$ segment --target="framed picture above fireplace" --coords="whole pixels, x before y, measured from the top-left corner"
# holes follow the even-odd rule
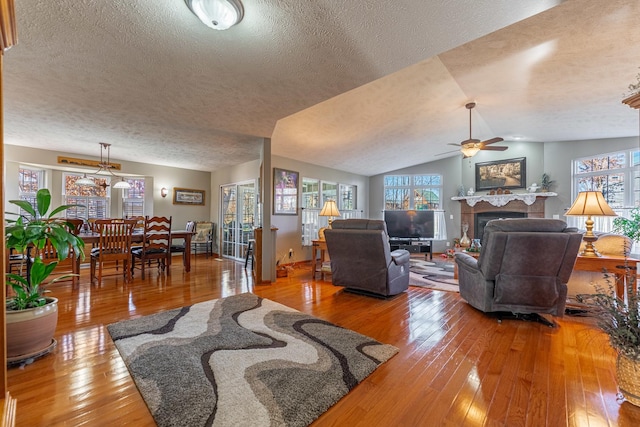
[[[475,167],[476,175],[476,191],[488,190],[501,188],[502,189],[526,188],[526,157],[487,162],[476,163]]]

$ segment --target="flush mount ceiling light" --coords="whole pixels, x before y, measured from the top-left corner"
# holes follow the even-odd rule
[[[242,3],[238,0],[184,0],[189,8],[204,24],[213,29],[220,30],[225,30],[240,22],[243,17],[243,8]]]
[[[111,144],[101,142],[100,144],[101,148],[99,168],[94,174],[94,175],[98,174],[103,171],[108,173],[115,178],[119,178],[119,181],[113,185],[113,188],[129,189],[131,187],[130,184],[121,177],[113,173],[112,169],[116,166],[110,163],[110,148]],[[83,177],[75,181],[75,185],[83,186],[94,187],[98,185],[94,180],[88,177],[86,172]],[[104,159],[103,154],[106,150],[106,162]]]

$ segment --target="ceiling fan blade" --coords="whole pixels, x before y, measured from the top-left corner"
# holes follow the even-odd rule
[[[480,148],[480,150],[491,151],[504,151],[508,149],[508,147],[502,146],[487,146]]]
[[[504,139],[500,137],[496,137],[482,142],[482,144],[486,146],[486,145],[493,144],[499,142],[504,141]]]
[[[452,153],[460,152],[460,150],[451,150],[453,151],[449,151],[441,153],[434,154],[434,156],[440,156]],[[452,144],[450,145],[454,145],[456,144]]]

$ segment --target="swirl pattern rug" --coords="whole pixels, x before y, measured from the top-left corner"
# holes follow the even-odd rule
[[[108,329],[133,378],[158,426],[307,426],[378,367],[398,352],[396,348],[250,293],[246,293],[108,325]]]
[[[424,261],[413,258],[410,261],[410,286],[426,287],[438,290],[453,292],[459,292],[458,280],[454,278],[454,264],[450,262],[438,261]]]

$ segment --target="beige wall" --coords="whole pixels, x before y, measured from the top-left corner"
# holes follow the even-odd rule
[[[120,175],[145,177],[147,185],[145,197],[145,213],[151,215],[172,216],[172,229],[184,229],[187,220],[210,220],[211,199],[210,172],[205,172],[112,159],[112,162],[122,163],[122,170],[117,173]],[[75,168],[63,167],[57,164],[57,156],[64,156],[100,160],[92,157],[10,145],[5,145],[5,163],[6,171],[3,183],[7,201],[18,197],[18,169],[21,164],[38,167],[46,170],[46,185],[52,193],[52,203],[56,205],[61,204],[62,175],[65,171],[94,173],[96,168]],[[206,194],[205,206],[194,206],[172,205],[173,187],[187,188],[205,190]],[[112,189],[111,197],[112,201],[112,216],[119,216],[118,209],[121,202],[121,190]],[[165,187],[170,191],[166,198],[161,198],[160,191],[161,187]],[[10,212],[15,211],[15,206],[6,204],[5,211]]]

